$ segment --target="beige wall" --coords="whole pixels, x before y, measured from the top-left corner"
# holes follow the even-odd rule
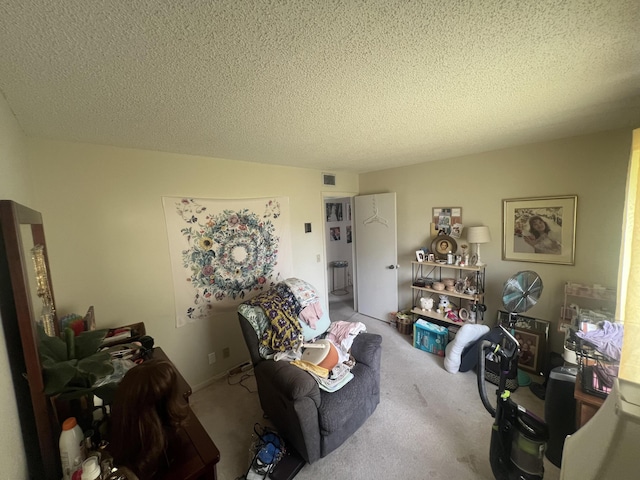
[[[486,303],[488,308],[485,318],[494,322],[497,310],[501,308],[501,294],[504,282],[513,274],[522,270],[534,270],[543,278],[544,290],[539,303],[528,314],[554,323],[551,340],[553,351],[562,352],[563,335],[556,332],[559,310],[563,302],[563,284],[568,281],[616,287],[627,169],[631,145],[631,130],[624,130],[561,140],[365,174],[360,176],[360,194],[397,191],[399,261],[402,267],[399,278],[400,307],[407,308],[412,302],[410,291],[411,277],[410,263],[419,247],[429,245],[429,224],[432,207],[462,207],[463,225],[468,226],[483,224],[489,226],[493,242],[482,246],[482,259],[487,265]],[[578,200],[575,266],[502,261],[502,199],[512,198],[562,195],[577,194]]]
[[[326,277],[322,224],[324,216],[322,175],[320,171],[174,154],[82,144],[34,140],[31,144],[32,170],[36,193],[35,208],[43,213],[57,307],[60,313],[84,313],[90,304],[95,306],[98,327],[110,327],[144,320],[148,332],[173,360],[194,389],[248,358],[235,313],[227,312],[179,328],[175,327],[174,302],[168,243],[161,196],[182,196],[212,198],[253,198],[269,196],[287,196],[290,203],[294,274],[311,282],[326,296]],[[357,176],[352,174],[337,175],[336,191],[358,192]],[[209,367],[207,355],[216,351],[217,362]],[[304,222],[312,222],[312,233],[304,234]],[[231,357],[223,360],[221,350],[230,347]]]
[[[11,200],[29,206],[31,197],[27,165],[26,139],[4,98],[0,94],[0,199]],[[0,463],[2,467],[2,478],[13,479],[26,479],[28,474],[24,449],[22,443],[22,435],[19,422],[17,407],[9,366],[4,334],[4,330],[0,328],[0,403],[2,411],[3,433],[0,437]]]

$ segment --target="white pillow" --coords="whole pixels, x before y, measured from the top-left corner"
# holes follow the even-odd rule
[[[461,354],[466,346],[474,342],[487,333],[490,329],[487,325],[475,324],[464,324],[458,331],[453,341],[446,346],[444,364],[445,369],[450,373],[456,373],[459,371],[461,360]]]

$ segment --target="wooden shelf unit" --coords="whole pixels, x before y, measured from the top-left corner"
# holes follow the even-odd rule
[[[475,304],[484,303],[485,266],[459,266],[426,261],[422,262],[412,261],[412,294],[413,306],[410,312],[421,317],[433,320],[440,324],[447,326],[451,325],[460,326],[465,323],[451,320],[444,314],[440,314],[436,311],[435,307],[439,302],[439,295],[447,295],[448,297],[465,301],[469,304]],[[440,281],[444,278],[466,279],[470,273],[474,277],[476,293],[470,294],[444,290],[440,291],[429,287],[415,286],[416,281],[421,278],[431,281]],[[434,299],[434,310],[424,311],[418,307],[420,297],[428,295]],[[479,310],[476,314],[476,322],[481,322],[483,318],[483,312]],[[449,276],[443,276],[443,270],[451,272]],[[460,301],[456,307],[467,308]]]

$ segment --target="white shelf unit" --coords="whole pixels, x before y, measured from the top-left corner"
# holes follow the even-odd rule
[[[569,306],[573,304],[578,305],[580,309],[589,309],[610,312],[612,321],[615,313],[616,301],[616,290],[598,285],[588,286],[570,282],[565,284],[564,289],[564,302],[560,312],[560,321],[558,324],[558,331],[565,332],[572,327],[578,327],[576,320],[577,312]]]
[[[412,290],[413,306],[410,312],[423,318],[434,320],[439,324],[446,326],[461,326],[465,322],[456,322],[451,320],[444,314],[437,313],[436,308],[439,302],[439,295],[447,295],[452,303],[458,307],[467,308],[467,304],[479,304],[484,302],[485,270],[486,265],[480,266],[459,266],[426,261],[422,262],[412,261]],[[420,279],[433,282],[440,281],[444,278],[464,279],[473,276],[473,281],[477,293],[471,294],[454,292],[445,290],[439,291],[429,287],[416,286],[416,282]],[[430,311],[423,311],[419,306],[420,297],[431,296],[434,300],[434,309]],[[483,319],[483,312],[479,309],[476,313],[476,322],[480,323]]]
[[[564,302],[560,310],[560,320],[557,327],[559,332],[564,332],[564,347],[563,357],[566,362],[573,364],[578,364],[588,358],[595,361],[595,357],[591,357],[588,353],[580,348],[580,341],[576,334],[577,330],[582,330],[605,319],[615,323],[616,290],[598,285],[585,285],[569,282],[564,285]],[[578,307],[579,313],[574,309],[573,305]],[[586,382],[582,388],[585,389]]]

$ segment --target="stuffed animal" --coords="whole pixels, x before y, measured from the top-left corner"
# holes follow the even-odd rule
[[[438,312],[441,313],[445,313],[451,310],[448,297],[447,295],[439,295],[440,301],[438,307]]]
[[[420,299],[420,306],[423,311],[431,311],[433,307],[433,298],[429,297],[428,298],[422,297]]]

